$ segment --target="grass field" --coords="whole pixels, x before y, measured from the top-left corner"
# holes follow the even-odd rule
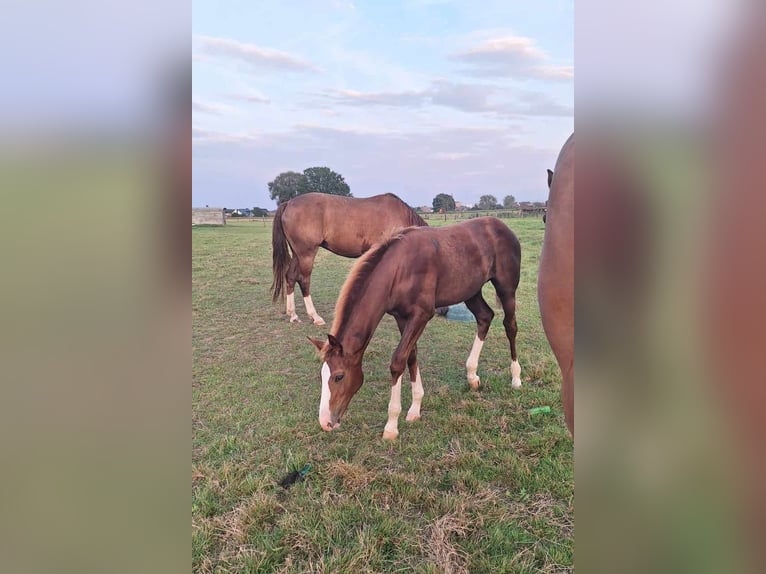
[[[417,345],[425,392],[420,422],[403,421],[410,399],[406,375],[398,440],[390,444],[381,439],[390,393],[388,364],[399,337],[394,320],[386,315],[365,354],[365,383],[352,401],[339,430],[325,434],[317,422],[320,362],[306,336],[325,336],[332,321],[335,300],[352,262],[320,249],[312,278],[312,299],[329,326],[311,325],[299,296],[295,296],[302,324],[288,324],[283,306],[271,305],[271,228],[260,223],[231,223],[223,227],[193,227],[193,404],[192,533],[194,572],[423,572],[568,572],[573,564],[573,444],[565,428],[559,396],[560,376],[542,330],[536,298],[536,276],[544,226],[539,218],[507,220],[520,239],[523,254],[521,283],[517,292],[518,348],[523,388],[511,390],[509,349],[491,285],[485,286],[485,298],[497,312],[479,362],[480,392],[469,391],[464,365],[475,334],[475,323],[458,323],[435,317]],[[314,465],[305,480],[286,491],[276,484],[287,472],[306,463]],[[550,404],[553,414],[530,416],[527,409]]]

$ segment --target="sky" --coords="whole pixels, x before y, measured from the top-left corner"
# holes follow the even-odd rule
[[[282,172],[324,165],[343,175],[356,198],[392,191],[413,206],[430,205],[437,194],[446,193],[465,203],[476,203],[481,195],[494,194],[500,202],[509,193],[521,201],[543,201],[548,197],[546,168],[553,168],[559,151],[574,127],[573,0],[485,0],[481,1],[419,0],[362,1],[358,0],[236,0],[225,2],[192,2],[193,133],[193,206],[275,208],[266,185]]]

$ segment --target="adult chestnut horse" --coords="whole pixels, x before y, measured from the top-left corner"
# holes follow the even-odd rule
[[[426,222],[398,197],[390,193],[366,198],[353,198],[320,193],[306,193],[280,205],[274,218],[272,239],[273,255],[273,281],[271,289],[274,303],[286,294],[286,312],[290,317],[290,322],[299,321],[295,306],[294,289],[296,281],[301,288],[307,312],[316,325],[324,325],[325,321],[317,313],[310,294],[310,285],[314,259],[320,246],[342,257],[357,258],[391,234],[394,229],[411,226],[427,226]]]
[[[574,208],[574,133],[564,145],[559,155],[553,172],[548,170],[549,195],[544,238],[538,274],[538,301],[544,330],[556,358],[562,374],[561,396],[567,427],[574,438]]]
[[[390,363],[392,389],[383,439],[395,439],[398,435],[398,418],[401,411],[401,388],[404,369],[408,366],[412,388],[412,404],[406,417],[407,421],[419,420],[423,388],[417,360],[417,341],[438,307],[464,302],[477,319],[477,334],[466,364],[468,384],[476,390],[481,382],[477,375],[478,359],[494,313],[482,296],[482,285],[491,281],[505,312],[504,327],[510,343],[512,387],[521,387],[521,369],[517,359],[515,341],[517,330],[515,314],[515,293],[519,283],[521,252],[519,241],[511,230],[497,218],[485,217],[441,228],[407,228],[399,231],[366,253],[353,267],[342,288],[336,307],[335,319],[327,342],[310,338],[322,356],[319,424],[327,432],[338,427],[351,399],[364,381],[362,366],[363,356],[375,330],[386,312],[395,318],[402,336]]]

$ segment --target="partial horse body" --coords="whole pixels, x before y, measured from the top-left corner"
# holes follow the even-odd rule
[[[310,292],[311,275],[316,252],[322,247],[338,255],[351,258],[359,257],[373,245],[382,241],[396,229],[411,226],[427,226],[426,222],[405,203],[392,193],[365,198],[354,198],[318,193],[306,193],[280,205],[274,218],[272,239],[273,255],[273,281],[271,289],[275,303],[286,295],[286,310],[291,322],[300,321],[296,312],[294,296],[294,288],[296,281],[301,289],[307,312],[316,325],[325,325],[324,321],[315,309]]]
[[[401,387],[404,370],[408,367],[412,386],[412,404],[406,417],[407,422],[419,419],[423,388],[417,360],[417,341],[438,307],[464,302],[477,319],[477,333],[466,364],[468,384],[475,390],[481,385],[477,372],[479,356],[494,313],[482,296],[482,285],[491,281],[505,313],[503,324],[510,344],[512,388],[521,387],[520,371],[515,344],[517,329],[515,313],[515,294],[520,278],[521,247],[513,232],[497,218],[485,217],[441,228],[404,228],[369,251],[355,264],[344,284],[337,302],[335,320],[327,341],[309,338],[322,356],[319,425],[328,431],[338,427],[351,399],[363,383],[362,359],[374,332],[386,312],[395,318],[402,336],[390,363],[392,391],[383,439],[395,439],[398,435],[398,418],[401,411]]]
[[[562,376],[561,397],[568,429],[574,438],[574,215],[574,134],[572,134],[561,150],[553,172],[548,171],[549,196],[544,239],[540,261],[538,279],[538,301],[544,330],[558,363]]]

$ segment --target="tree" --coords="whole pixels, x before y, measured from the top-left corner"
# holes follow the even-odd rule
[[[433,200],[432,204],[434,212],[438,213],[442,208],[444,212],[453,211],[455,210],[455,201],[452,195],[441,193],[440,192]]]
[[[516,205],[516,200],[514,196],[512,195],[506,195],[503,201],[503,204],[504,208],[509,209],[513,209]]]
[[[268,216],[268,210],[264,208],[258,207],[253,207],[251,212],[253,217],[264,217]]]
[[[495,209],[498,207],[498,203],[496,197],[492,195],[481,195],[480,199],[478,204],[480,209],[484,210]]]
[[[299,189],[299,193],[317,192],[343,196],[352,197],[349,186],[344,180],[343,176],[326,167],[312,167],[304,170],[302,183]]]
[[[300,194],[305,178],[303,174],[291,171],[280,173],[272,182],[267,183],[271,199],[276,200],[278,204],[286,202]]]

